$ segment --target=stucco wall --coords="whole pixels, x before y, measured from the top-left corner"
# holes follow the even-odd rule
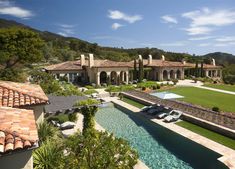
[[[32,106],[28,106],[24,108],[29,109],[30,109],[34,111],[34,114],[37,125],[38,124],[44,120],[44,111],[43,113],[44,109],[44,105],[36,105]]]
[[[33,169],[33,165],[32,150],[28,150],[28,151],[14,153],[10,155],[5,155],[7,156],[0,157],[0,169]]]

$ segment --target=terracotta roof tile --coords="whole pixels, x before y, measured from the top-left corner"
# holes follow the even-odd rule
[[[38,136],[35,119],[34,118],[34,114],[32,110],[19,109],[15,108],[5,107],[0,107],[0,156],[4,154],[5,153],[21,149],[25,149],[37,146],[38,140]]]
[[[44,104],[48,103],[48,98],[43,91],[39,85],[30,84],[22,83],[18,83],[7,81],[0,81],[0,106],[11,107],[16,107],[28,105],[39,104]]]
[[[64,62],[57,64],[51,65],[44,68],[47,70],[82,70],[82,65],[81,67],[80,61],[66,61],[68,62]]]
[[[94,66],[92,67],[132,67],[132,63],[130,62],[120,62],[108,60],[94,60]]]

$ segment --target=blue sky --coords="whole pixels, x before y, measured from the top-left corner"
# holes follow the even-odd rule
[[[31,0],[9,1],[0,0],[0,17],[17,21],[38,29],[58,33],[64,36],[70,36],[97,43],[103,46],[122,47],[126,48],[145,47],[156,47],[167,51],[182,52],[193,54],[204,54],[219,51],[235,54],[235,0],[124,0],[66,0]]]

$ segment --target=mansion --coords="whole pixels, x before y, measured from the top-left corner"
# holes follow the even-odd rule
[[[69,82],[74,83],[95,83],[96,85],[109,84],[117,85],[122,84],[126,84],[130,83],[134,80],[134,60],[129,62],[121,62],[106,60],[94,59],[94,54],[90,54],[86,59],[85,55],[81,55],[80,60],[73,61],[69,61],[45,67],[45,71],[52,74],[58,79],[62,77],[67,77]],[[137,61],[137,71],[138,69],[138,61],[141,60],[143,61],[144,71],[144,79],[156,81],[161,81],[177,79],[183,79],[187,76],[193,75],[193,71],[196,65],[195,63],[188,63],[185,61],[179,62],[167,61],[163,55],[161,59],[152,59],[152,55],[149,55],[148,59],[142,59],[142,55],[139,55],[139,59]],[[205,77],[220,79],[222,76],[222,67],[215,64],[215,60],[213,58],[211,64],[203,64],[203,73]],[[202,64],[198,64],[199,70]]]

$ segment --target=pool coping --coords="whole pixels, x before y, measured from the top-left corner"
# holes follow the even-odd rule
[[[235,152],[234,150],[216,142],[209,139],[191,131],[175,124],[173,123],[166,123],[161,120],[155,119],[157,118],[154,119],[150,116],[146,114],[142,113],[140,113],[140,109],[136,107],[124,102],[120,100],[116,97],[109,97],[104,100],[109,101],[110,101],[118,105],[135,113],[138,113],[146,118],[147,118],[153,122],[158,124],[178,134],[195,142],[221,155],[223,155],[216,160],[218,160],[225,164],[230,169],[235,169]]]

